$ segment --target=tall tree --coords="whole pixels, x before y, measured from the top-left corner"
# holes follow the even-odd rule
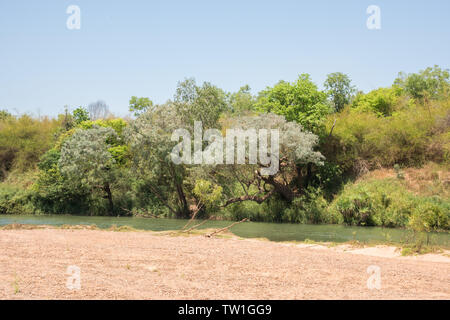
[[[408,94],[414,98],[420,100],[429,99],[433,99],[445,96],[449,92],[450,86],[450,74],[448,69],[442,70],[439,66],[435,65],[434,68],[430,67],[417,73],[406,74],[401,72],[394,83],[405,89]]]
[[[132,96],[129,102],[129,111],[133,113],[136,117],[143,113],[147,110],[153,106],[153,103],[149,98],[145,97],[141,97],[139,98],[135,96]]]
[[[296,81],[292,83],[281,81],[271,88],[270,87],[260,93],[258,99],[256,106],[259,111],[265,112],[269,112],[284,116],[289,121],[295,121],[301,124],[306,130],[319,133],[323,128],[323,125],[326,115],[330,113],[331,109],[327,101],[327,97],[325,93],[318,90],[317,86],[311,80],[309,74],[302,74]]]
[[[80,106],[73,111],[73,118],[76,124],[79,124],[85,121],[91,120],[90,119],[89,112],[84,108],[81,106]]]
[[[193,78],[191,78],[179,83],[175,94],[174,105],[183,122],[191,126],[196,121],[202,121],[204,128],[213,128],[217,127],[220,116],[228,107],[224,91],[209,83],[205,82],[202,86],[198,86]]]
[[[125,131],[132,155],[132,166],[135,177],[141,181],[150,189],[150,193],[176,217],[181,218],[185,218],[189,217],[190,209],[188,204],[184,182],[187,172],[184,164],[177,165],[172,161],[170,155],[177,142],[172,142],[171,137],[174,130],[186,127],[181,118],[177,113],[175,107],[171,103],[164,105],[155,107],[142,114],[135,120],[131,122],[129,126]]]
[[[67,184],[75,188],[86,188],[93,191],[98,190],[104,192],[104,198],[108,200],[108,212],[113,215],[114,209],[112,190],[112,185],[115,181],[117,172],[113,156],[109,151],[110,145],[109,140],[117,138],[117,133],[111,128],[96,127],[86,130],[77,130],[68,141],[65,142],[61,150],[61,154],[58,164],[59,169]]]
[[[289,202],[303,193],[305,185],[303,172],[309,164],[322,165],[324,158],[321,153],[315,150],[318,143],[318,136],[309,132],[305,132],[300,124],[292,121],[288,122],[283,116],[267,113],[256,116],[238,116],[227,119],[228,128],[240,129],[244,130],[253,129],[257,132],[261,129],[272,130],[279,130],[279,148],[275,157],[277,171],[270,175],[266,174],[262,169],[272,166],[272,162],[268,164],[259,157],[256,164],[250,164],[248,153],[244,164],[226,164],[209,167],[203,167],[196,171],[193,180],[210,179],[213,183],[222,187],[224,196],[222,206],[227,206],[233,203],[245,201],[250,201],[262,203],[276,193],[283,199]],[[270,145],[267,153],[272,154],[274,145]],[[240,187],[240,191],[236,193],[236,182]],[[271,141],[270,133],[266,139]]]
[[[231,111],[235,114],[244,114],[249,112],[254,111],[256,101],[255,97],[251,94],[249,85],[245,85],[240,88],[239,91],[230,95],[230,101]]]
[[[348,75],[344,74],[340,72],[336,72],[328,75],[324,85],[327,91],[328,96],[332,102],[334,107],[337,112],[341,111],[350,101],[351,97],[355,92],[355,88],[351,85],[351,81]]]

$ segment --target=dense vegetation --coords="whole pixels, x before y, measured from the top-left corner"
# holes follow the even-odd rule
[[[357,91],[346,74],[334,73],[329,75],[322,92],[306,73],[293,82],[281,81],[254,96],[247,85],[234,93],[228,93],[209,83],[198,85],[192,78],[179,83],[173,99],[157,106],[148,98],[131,97],[129,109],[135,117],[127,119],[116,118],[108,112],[106,104],[101,101],[65,113],[56,119],[34,118],[28,115],[14,116],[4,109],[0,115],[0,214],[26,214],[155,215],[165,217],[188,218],[195,214],[199,218],[236,219],[249,218],[254,221],[305,223],[340,223],[352,225],[398,227],[412,226],[417,230],[446,230],[450,228],[449,172],[450,162],[450,123],[449,72],[436,66],[413,74],[400,74],[391,87],[378,89],[367,93]],[[261,172],[262,163],[239,165],[204,165],[174,164],[170,155],[177,142],[171,139],[174,129],[184,128],[193,134],[194,121],[202,121],[204,130],[216,128],[223,132],[228,128],[277,128],[280,132],[279,172],[271,177]],[[412,187],[406,169],[424,167],[431,168],[431,187],[417,190]],[[376,169],[392,173],[382,178],[369,175]]]

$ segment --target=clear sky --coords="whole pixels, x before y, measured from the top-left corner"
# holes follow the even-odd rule
[[[450,0],[308,0],[225,0],[219,1],[209,0],[159,1],[63,0],[15,1],[0,0],[0,109],[7,108],[10,112],[55,115],[63,110],[65,105],[74,107],[103,99],[116,115],[127,115],[128,99],[133,95],[150,97],[157,104],[172,98],[178,81],[192,76],[199,82],[208,81],[228,91],[235,91],[245,84],[250,84],[253,94],[282,79],[292,81],[301,73],[310,73],[314,81],[321,87],[327,74],[338,71],[347,73],[359,89],[366,91],[391,84],[399,71],[414,72],[436,64],[449,69],[450,57]],[[381,10],[381,30],[369,30],[366,26],[367,15],[366,10],[369,5],[378,5]],[[78,5],[81,11],[81,30],[69,30],[65,23],[69,16],[66,12],[68,5]]]

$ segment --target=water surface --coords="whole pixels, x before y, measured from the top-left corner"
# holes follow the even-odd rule
[[[372,242],[388,241],[396,243],[400,243],[405,241],[411,236],[411,232],[403,229],[391,229],[376,227],[354,227],[339,225],[282,224],[273,223],[247,222],[235,226],[230,230],[238,236],[246,238],[266,238],[273,241],[303,241],[307,239],[316,241],[339,242],[354,240],[367,243]],[[25,215],[0,215],[0,226],[14,223],[40,225],[95,225],[100,228],[108,228],[113,225],[120,226],[129,226],[136,229],[158,231],[175,230],[180,229],[186,224],[187,220],[157,218],[159,219],[124,217],[113,217],[58,215],[29,216]],[[450,247],[450,233],[433,233],[431,236],[432,243],[447,247]],[[218,228],[227,226],[233,222],[228,221],[208,221],[199,228]]]

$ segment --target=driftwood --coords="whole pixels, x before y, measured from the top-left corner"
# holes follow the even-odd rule
[[[198,224],[193,226],[190,228],[186,230],[181,231],[184,232],[188,233],[194,229],[206,223],[207,221],[212,220],[213,217],[214,219],[214,216],[209,217],[211,218],[205,220],[202,222]]]
[[[186,229],[189,224],[191,224],[191,223],[195,218],[198,213],[202,208],[202,205],[197,205],[196,210],[193,214],[189,221],[186,224],[182,229],[182,230]]]
[[[243,222],[248,221],[248,218],[245,218],[240,221],[235,222],[228,226],[224,228],[220,229],[217,230],[209,234],[208,234],[204,236],[211,238],[209,237],[213,237],[212,236],[227,230],[234,226],[235,225]]]

